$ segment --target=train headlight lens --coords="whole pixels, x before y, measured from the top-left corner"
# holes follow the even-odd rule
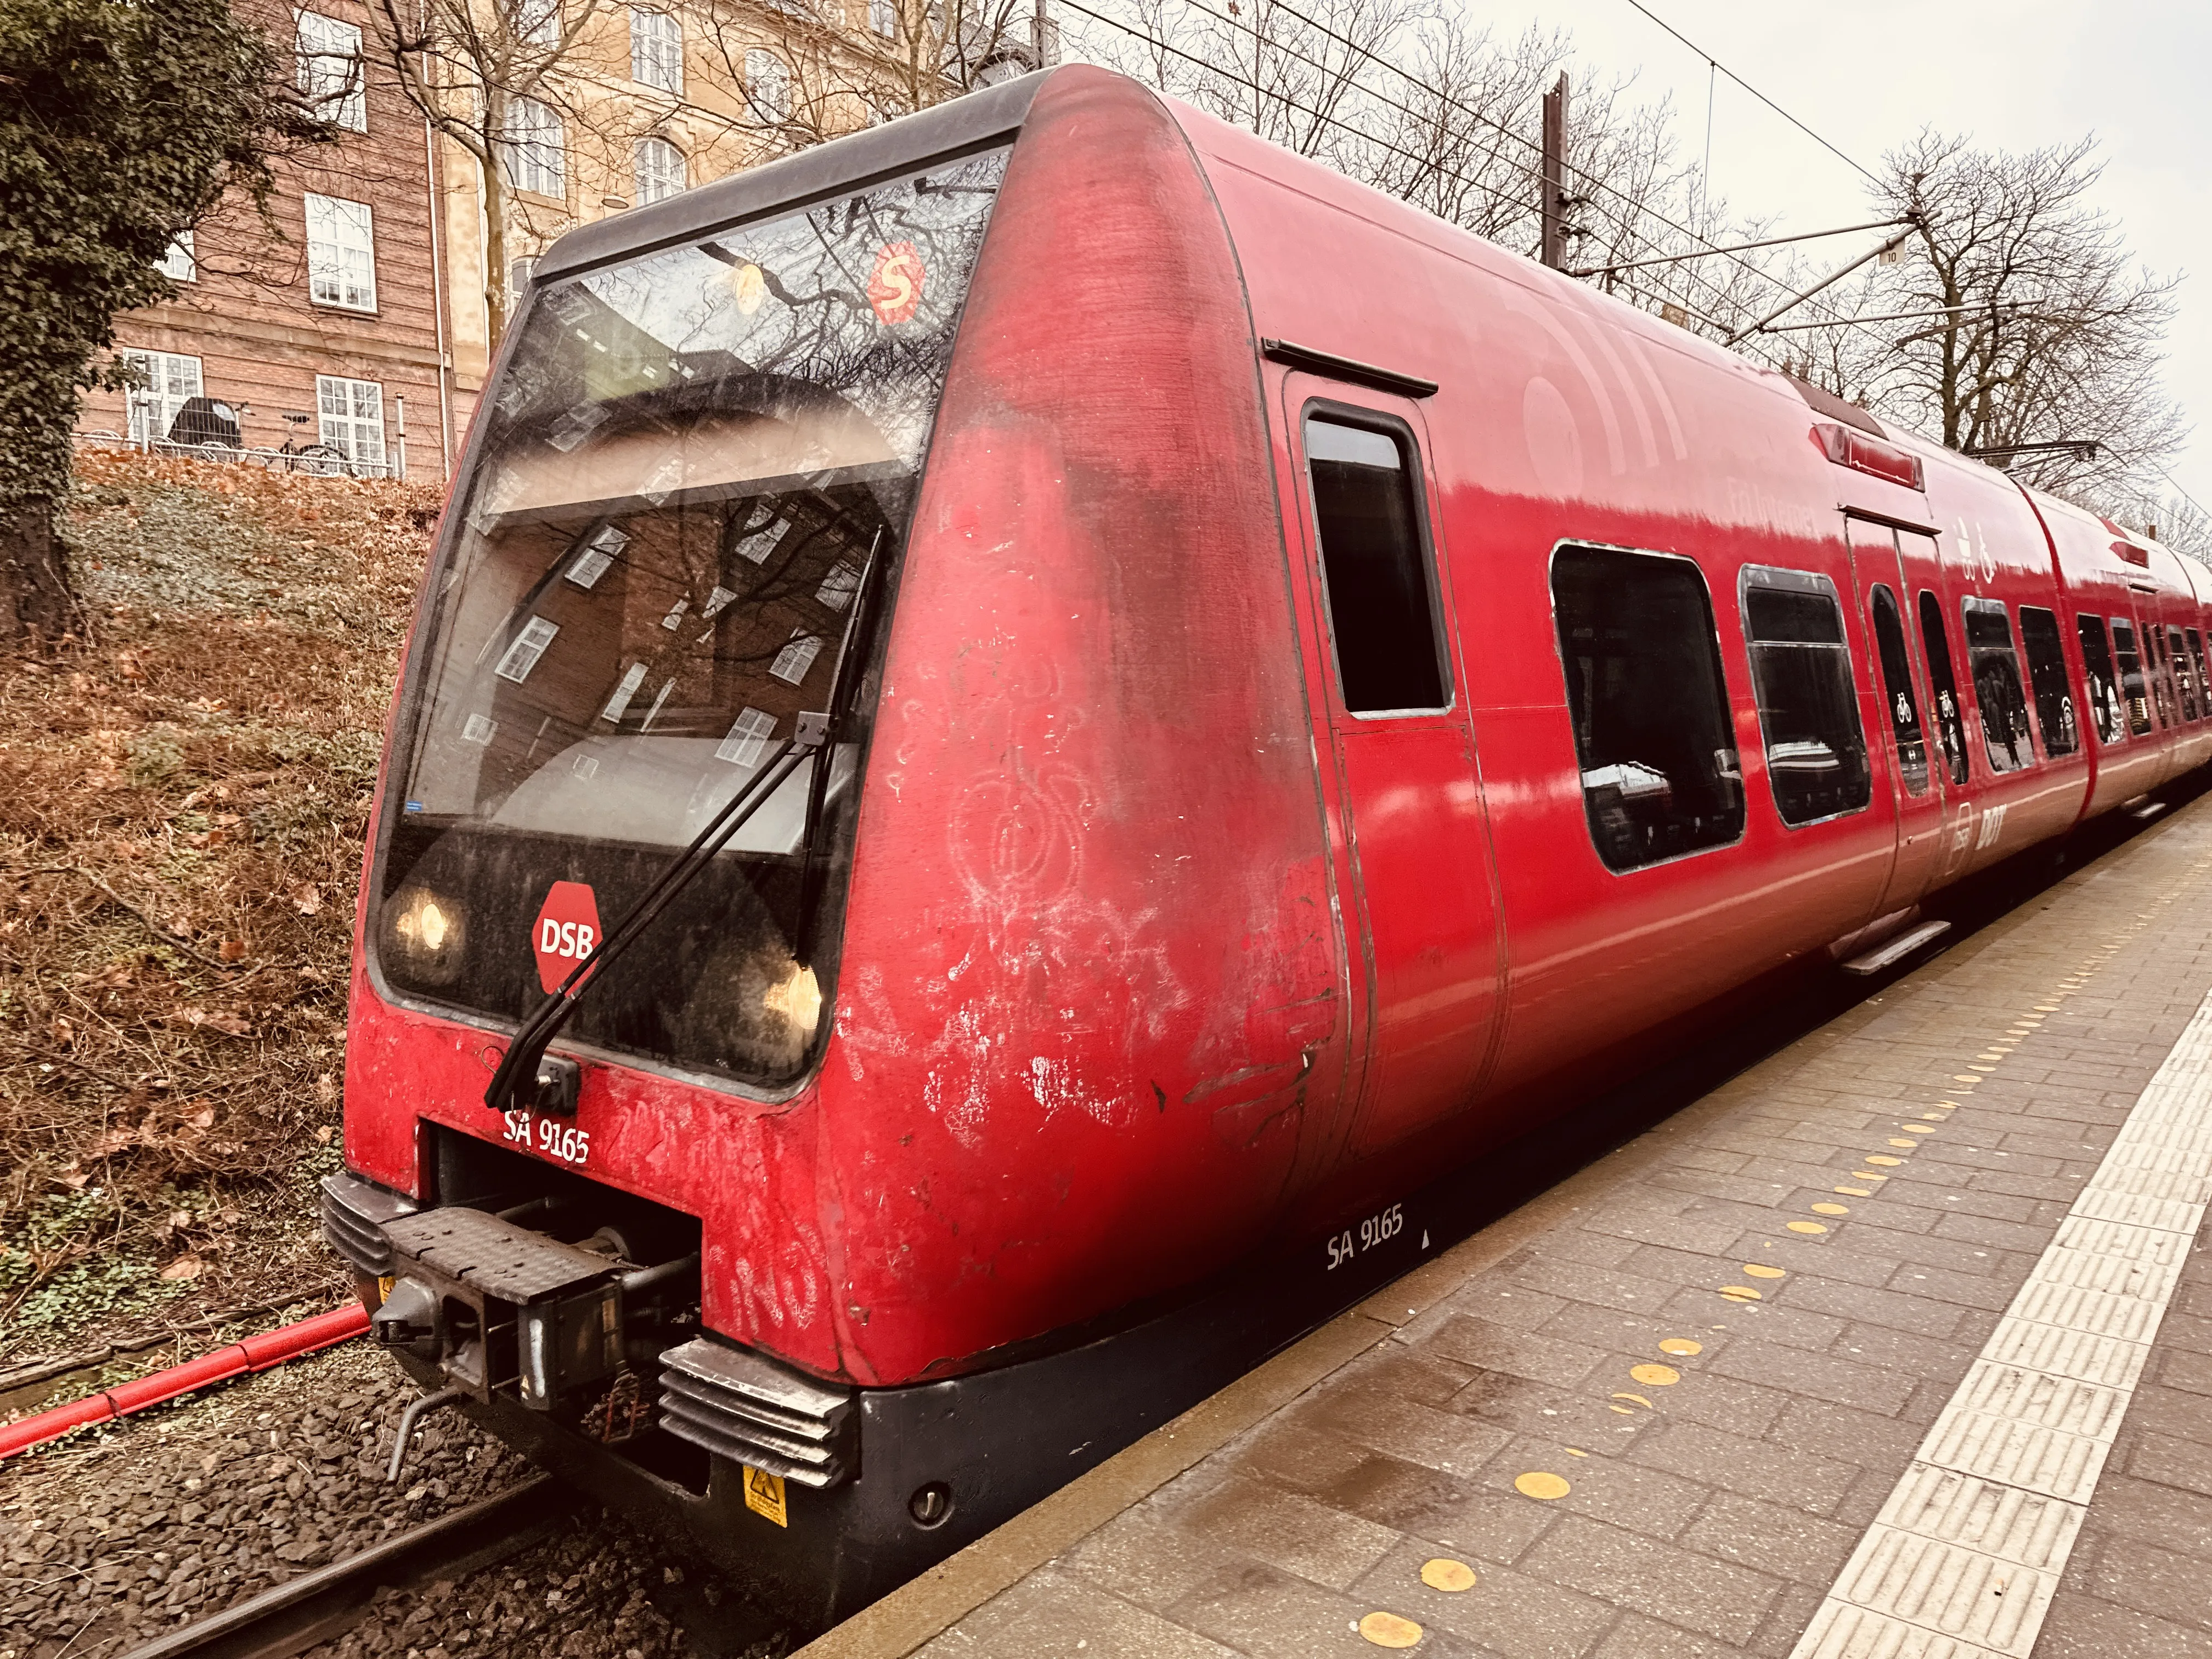
[[[413,981],[442,982],[459,974],[465,938],[462,914],[456,903],[422,889],[404,890],[388,904],[389,936],[405,975]]]
[[[823,1000],[817,978],[811,968],[794,963],[783,979],[769,988],[763,997],[763,1006],[771,1012],[781,1015],[799,1032],[811,1036],[819,1018]]]

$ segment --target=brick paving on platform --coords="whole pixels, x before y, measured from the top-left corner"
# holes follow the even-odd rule
[[[1539,1659],[1686,1659],[1790,1654],[2137,1101],[2212,988],[2212,801],[2140,837],[1671,1119],[1598,1168],[1601,1182],[1523,1248],[1480,1267],[1296,1399],[963,1616],[919,1650],[927,1659],[1366,1656],[1370,1632],[1428,1655]],[[2033,1651],[2041,1659],[2212,1659],[2212,1264],[2191,1252]],[[1472,1570],[1470,1589],[1432,1589],[1423,1568],[1441,1560]]]

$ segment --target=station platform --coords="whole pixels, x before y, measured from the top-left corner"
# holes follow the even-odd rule
[[[1310,1658],[1390,1649],[1511,1659],[2212,1659],[2212,1261],[2195,1243],[2212,1172],[2212,798],[2148,831],[1438,1258],[805,1650],[805,1659]]]

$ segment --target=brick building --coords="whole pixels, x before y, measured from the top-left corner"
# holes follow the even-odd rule
[[[271,35],[295,53],[303,89],[325,96],[339,140],[276,161],[266,223],[250,204],[231,199],[172,251],[167,271],[181,280],[177,298],[118,319],[116,349],[146,373],[144,391],[88,394],[78,419],[79,432],[166,439],[184,402],[204,394],[240,411],[241,443],[252,449],[323,443],[368,471],[403,470],[415,478],[442,479],[459,440],[452,396],[441,228],[434,214],[433,149],[422,117],[368,51],[367,8],[356,0],[312,0],[313,10],[241,3],[241,13],[267,12]]]

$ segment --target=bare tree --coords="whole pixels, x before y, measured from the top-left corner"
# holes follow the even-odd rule
[[[2173,316],[2175,282],[2141,268],[2116,223],[2090,200],[2102,170],[2093,139],[2021,153],[1983,149],[1931,130],[1888,157],[1880,205],[1925,213],[1905,260],[1880,267],[1823,305],[1827,313],[1845,319],[1893,319],[1801,333],[1811,378],[1952,447],[1969,452],[2039,443],[2079,445],[1994,457],[2028,483],[2090,498],[2136,500],[2186,436],[2186,422],[2160,384],[2165,333]]]
[[[393,69],[406,94],[435,131],[472,157],[478,175],[484,226],[483,293],[489,344],[497,346],[510,307],[508,222],[519,186],[565,178],[568,129],[582,113],[566,93],[568,79],[557,72],[574,61],[588,29],[614,9],[613,0],[368,0],[375,46]]]
[[[708,3],[693,16],[708,78],[720,84],[723,99],[696,114],[781,149],[802,149],[866,125],[938,104],[1050,61],[1053,42],[1036,0],[869,0],[865,23],[848,28],[838,0],[765,0],[758,11]]]

